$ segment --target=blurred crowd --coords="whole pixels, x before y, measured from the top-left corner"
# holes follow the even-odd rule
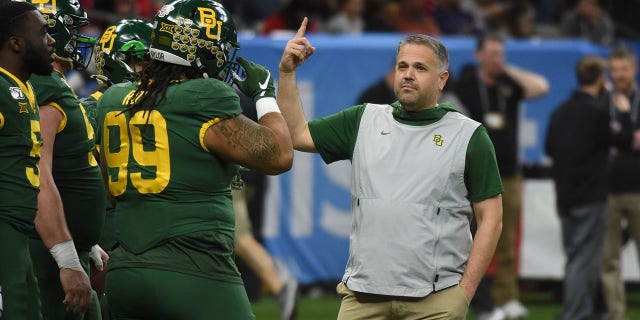
[[[282,31],[295,30],[304,16],[310,17],[311,24],[307,32],[348,33],[378,32],[426,33],[433,35],[476,35],[480,33],[497,31],[514,38],[552,38],[557,37],[586,38],[596,43],[608,45],[619,39],[640,38],[640,20],[634,18],[633,14],[640,3],[636,0],[402,0],[220,0],[231,12],[240,32],[258,34],[271,34]],[[128,17],[150,18],[167,1],[161,0],[80,0],[98,34],[104,27],[116,20]]]
[[[232,14],[239,33],[249,35],[291,36],[305,16],[311,19],[306,33],[354,34],[367,33],[424,33],[437,36],[459,35],[464,36],[476,36],[487,33],[498,33],[506,39],[581,38],[602,45],[612,45],[623,40],[640,39],[640,20],[632,16],[640,6],[640,0],[216,0],[224,5]],[[168,0],[79,0],[88,14],[90,24],[83,29],[83,34],[99,37],[105,28],[117,20],[127,18],[141,18],[151,20],[155,14]],[[95,67],[90,64],[88,72],[73,73],[68,75],[70,84],[76,89],[79,96],[91,94],[97,84],[88,77]]]

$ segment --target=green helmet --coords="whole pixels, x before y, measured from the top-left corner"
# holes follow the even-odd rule
[[[79,28],[88,24],[87,15],[80,4],[79,0],[27,0],[40,10],[49,24],[49,33],[56,41],[56,55],[60,58],[70,63],[78,70],[85,70],[90,60],[95,39],[90,37],[79,34]]]
[[[191,66],[205,77],[215,77],[224,81],[231,82],[231,70],[239,71],[240,67],[235,61],[235,53],[239,47],[235,25],[229,12],[219,3],[212,0],[176,0],[163,6],[154,17],[154,31],[152,35],[150,53],[151,58],[173,64]]]
[[[106,28],[99,40],[97,41],[94,49],[96,66],[98,75],[94,76],[102,86],[109,86],[115,83],[119,83],[127,81],[136,81],[138,77],[135,69],[135,65],[141,63],[147,58],[150,44],[151,34],[153,30],[153,25],[148,21],[137,19],[123,19]]]

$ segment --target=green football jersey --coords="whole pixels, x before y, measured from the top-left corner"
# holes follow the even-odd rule
[[[106,210],[103,228],[101,234],[98,244],[105,250],[108,251],[115,246],[116,241],[115,236],[115,209],[107,198],[106,206]],[[85,109],[88,120],[95,132],[97,129],[96,125],[97,109],[97,103],[103,93],[101,91],[97,91],[87,97],[79,99]],[[99,145],[96,144],[96,149],[99,154]]]
[[[34,232],[34,221],[37,210],[37,198],[40,182],[38,164],[42,142],[40,131],[39,114],[33,89],[29,82],[24,83],[4,69],[0,67],[0,173],[0,219],[12,225],[19,230],[25,232]]]
[[[63,203],[67,224],[74,239],[75,244],[79,249],[88,250],[98,241],[104,221],[106,201],[105,197],[106,193],[101,173],[93,152],[95,147],[94,131],[88,120],[84,109],[77,97],[61,73],[54,71],[51,75],[43,76],[33,75],[30,80],[35,90],[39,106],[49,105],[59,110],[63,114],[63,119],[57,131],[53,152],[52,173]]]
[[[99,99],[102,95],[102,91],[97,91],[87,97],[79,99],[81,104],[84,107],[86,114],[88,120],[95,133],[96,127],[97,107],[97,103]]]
[[[139,254],[149,249],[167,242],[172,238],[206,230],[213,230],[226,236],[224,246],[233,245],[234,219],[230,188],[231,178],[237,174],[238,166],[222,159],[208,151],[203,141],[206,130],[221,120],[241,114],[239,98],[231,87],[216,79],[192,79],[173,84],[168,87],[165,98],[152,111],[138,111],[133,115],[125,110],[136,88],[136,84],[128,83],[114,85],[105,91],[98,103],[97,138],[107,168],[109,191],[117,199],[116,212],[116,235],[118,243],[134,254]]]

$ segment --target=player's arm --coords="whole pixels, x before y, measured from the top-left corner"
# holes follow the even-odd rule
[[[284,120],[279,113],[272,112],[261,117],[257,123],[242,115],[237,116],[223,120],[209,128],[206,132],[204,138],[204,143],[207,149],[223,158],[251,169],[267,174],[279,174],[287,171],[291,168],[293,159],[293,150],[290,137]]]
[[[474,239],[466,269],[461,280],[460,285],[468,300],[471,301],[474,295],[480,281],[484,275],[493,256],[502,228],[502,195],[497,195],[475,203],[473,205],[478,227]]]
[[[308,20],[305,17],[295,37],[288,42],[284,50],[279,66],[278,97],[278,104],[286,121],[291,135],[293,146],[296,150],[311,152],[317,152],[316,148],[312,139],[307,122],[304,115],[301,102],[298,91],[295,70],[298,67],[315,52],[315,48],[311,44],[304,36]]]
[[[57,129],[62,120],[63,116],[58,110],[51,106],[41,106],[40,111],[41,134],[44,142],[41,151],[41,157],[39,162],[40,178],[40,191],[38,197],[38,210],[35,221],[35,225],[46,247],[50,248],[59,243],[71,241],[72,239],[67,227],[61,199],[53,178],[52,171],[52,165],[53,147]]]
[[[91,291],[89,279],[81,266],[73,241],[66,224],[62,202],[53,178],[52,171],[53,148],[57,130],[64,116],[54,107],[48,105],[40,107],[41,134],[44,142],[41,151],[41,158],[39,163],[40,175],[40,191],[38,197],[38,209],[35,221],[36,228],[46,247],[50,250],[60,269],[60,278],[65,294],[65,302],[69,311],[76,312],[82,312],[87,309],[91,301]]]
[[[234,72],[234,82],[242,92],[255,101],[258,123],[254,122],[243,115],[236,116],[222,120],[207,129],[204,138],[204,143],[206,148],[224,158],[251,169],[268,174],[279,174],[289,170],[292,166],[293,156],[293,149],[289,132],[275,99],[275,90],[270,71],[263,66],[239,57],[237,60],[245,71],[246,78],[242,79]]]

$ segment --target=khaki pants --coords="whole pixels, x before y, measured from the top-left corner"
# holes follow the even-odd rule
[[[493,283],[492,292],[496,305],[500,306],[510,301],[519,299],[519,293],[517,273],[517,262],[515,252],[516,237],[520,219],[522,200],[522,177],[519,175],[501,179],[505,191],[502,196],[503,210],[503,223],[502,232],[496,247],[495,256],[495,274]]]
[[[603,291],[608,310],[608,320],[620,320],[627,319],[626,314],[626,299],[624,283],[621,276],[621,268],[622,232],[621,223],[624,218],[627,221],[630,233],[636,244],[636,248],[640,248],[640,194],[619,194],[619,195],[609,195],[609,213],[605,238],[602,272],[602,279]],[[638,249],[638,255],[640,258],[640,249]]]
[[[469,304],[459,285],[438,291],[421,298],[396,297],[355,292],[351,290],[341,281],[337,287],[337,292],[342,299],[341,305],[337,319],[342,320],[384,320],[395,319],[402,320],[406,319],[443,320],[465,320]]]

